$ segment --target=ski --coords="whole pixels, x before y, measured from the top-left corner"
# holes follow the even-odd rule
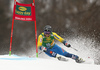
[[[57,54],[56,57],[59,61],[68,61],[68,59],[65,59],[67,58],[61,55]]]

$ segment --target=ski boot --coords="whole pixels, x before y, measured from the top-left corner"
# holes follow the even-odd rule
[[[81,58],[77,58],[75,61],[78,63],[84,63],[85,61]]]

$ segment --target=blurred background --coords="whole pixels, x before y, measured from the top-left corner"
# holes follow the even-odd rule
[[[68,49],[69,51],[85,57],[90,57],[95,60],[96,65],[97,64],[100,64],[100,26],[100,0],[35,0],[36,17],[37,25],[37,31],[38,35],[43,32],[43,27],[46,25],[51,25],[53,29],[54,33],[55,32],[62,37],[75,48],[79,50],[78,52]],[[35,54],[35,32],[34,22],[28,21],[28,22],[23,21],[15,20],[14,27],[13,41],[12,48],[12,54],[23,55],[27,56]],[[13,11],[13,4],[14,0],[0,0],[0,55],[9,54],[10,40],[11,30]],[[33,2],[33,0],[16,0],[19,2],[28,4]],[[56,43],[60,46],[66,49],[64,45],[55,40]],[[41,57],[45,57],[45,55],[41,55]]]

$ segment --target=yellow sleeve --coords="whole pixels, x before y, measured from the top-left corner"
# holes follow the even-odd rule
[[[43,45],[42,44],[43,39],[42,35],[39,35],[38,38],[38,48]]]
[[[64,39],[58,35],[54,32],[53,31],[54,38],[60,42],[63,43],[64,41]]]

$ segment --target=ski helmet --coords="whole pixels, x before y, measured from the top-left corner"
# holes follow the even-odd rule
[[[46,25],[44,28],[44,34],[50,34],[52,31],[52,27],[50,25]]]

